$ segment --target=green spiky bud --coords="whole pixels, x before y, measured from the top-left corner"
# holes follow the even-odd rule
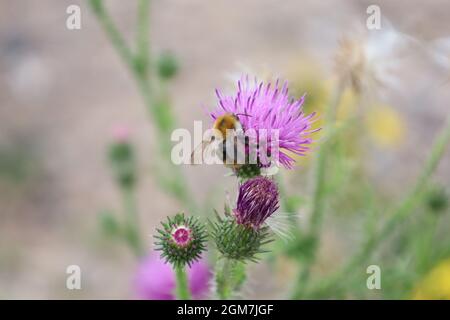
[[[114,142],[110,147],[109,154],[110,161],[113,171],[115,177],[119,185],[124,188],[129,188],[134,186],[136,181],[136,169],[134,152],[132,144],[126,141]]]
[[[175,267],[183,267],[186,265],[190,266],[192,263],[200,258],[202,253],[206,248],[206,241],[207,237],[204,225],[200,223],[198,219],[193,217],[185,217],[183,212],[172,218],[168,217],[166,222],[162,222],[162,229],[157,229],[158,234],[154,237],[158,240],[155,242],[156,250],[162,251],[160,256]]]
[[[429,191],[427,195],[426,202],[430,210],[435,213],[441,213],[443,212],[448,208],[449,204],[449,196],[446,189],[442,187],[436,186]]]
[[[256,262],[258,259],[258,254],[266,252],[262,247],[266,244],[272,241],[271,235],[269,231],[269,227],[265,226],[256,229],[250,226],[237,223],[235,218],[231,215],[225,215],[225,217],[221,217],[217,214],[217,219],[213,222],[211,222],[212,230],[212,236],[219,251],[225,258],[242,261],[251,261]]]
[[[159,76],[163,79],[170,79],[174,77],[178,71],[179,65],[178,67],[178,62],[176,58],[172,53],[168,52],[163,52],[158,58],[157,64],[157,68]]]

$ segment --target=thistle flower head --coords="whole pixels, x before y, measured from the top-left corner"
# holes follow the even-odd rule
[[[305,115],[302,110],[302,106],[305,98],[304,96],[297,100],[290,99],[289,95],[287,81],[282,86],[277,79],[276,84],[268,83],[258,82],[256,78],[252,82],[247,75],[237,82],[237,92],[233,95],[227,96],[223,95],[219,90],[215,90],[219,101],[217,109],[210,114],[213,120],[225,114],[230,113],[237,115],[245,133],[250,131],[254,133],[251,141],[256,145],[260,134],[264,129],[264,135],[267,135],[267,146],[272,158],[274,158],[285,167],[291,169],[296,161],[286,153],[289,152],[303,156],[309,149],[312,140],[309,136],[313,117],[315,113]],[[278,154],[273,155],[275,148],[271,148],[275,143],[278,147]]]
[[[265,177],[260,176],[246,181],[240,186],[239,191],[236,209],[234,211],[237,223],[258,229],[265,221],[270,216],[279,208],[279,195],[276,183],[272,180]]]
[[[196,219],[192,217],[185,217],[183,213],[179,213],[173,218],[168,217],[167,222],[162,223],[162,229],[157,229],[158,235],[154,236],[157,240],[155,244],[156,246],[156,250],[162,251],[161,256],[175,267],[179,266],[190,265],[201,257],[201,253],[205,250],[206,234],[204,226]]]
[[[220,217],[217,213],[217,220],[212,223],[212,236],[215,241],[217,249],[224,256],[231,259],[244,261],[248,260],[253,261],[257,261],[257,254],[264,252],[262,246],[272,241],[269,225],[264,225],[265,220],[274,213],[279,208],[278,190],[276,185],[271,179],[260,176],[248,180],[240,186],[236,208],[232,212],[226,205],[225,217]]]
[[[181,226],[178,226],[171,232],[172,240],[177,246],[182,247],[189,245],[192,239],[191,234],[192,232],[189,227],[183,225],[179,225]]]

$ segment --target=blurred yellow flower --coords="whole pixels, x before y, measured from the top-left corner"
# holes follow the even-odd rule
[[[369,136],[375,143],[382,147],[395,147],[401,144],[405,140],[406,125],[402,115],[388,105],[376,105],[369,109],[366,116],[366,123]]]
[[[323,127],[323,112],[329,100],[331,87],[330,83],[324,81],[323,70],[316,60],[307,56],[296,57],[296,58],[288,67],[288,79],[290,79],[290,92],[293,97],[299,97],[306,93],[305,103],[303,105],[303,109],[306,114],[313,112],[317,112],[317,119],[311,128],[314,129]],[[289,153],[288,155],[296,160],[297,165],[304,166],[309,163],[309,156],[304,157]],[[311,134],[311,138],[315,141],[321,138],[322,131],[319,131]]]
[[[333,90],[336,86],[336,79],[326,79],[323,74],[321,67],[313,59],[303,57],[299,62],[290,68],[291,89],[294,96],[298,96],[307,93],[304,108],[306,113],[314,111],[318,112],[318,120],[314,123],[313,128],[318,128],[323,127],[324,123],[323,115],[326,108],[332,98]],[[379,146],[385,148],[392,148],[400,145],[404,142],[406,133],[406,125],[405,121],[400,113],[390,106],[383,104],[376,104],[368,109],[364,116],[368,136]],[[351,86],[347,86],[343,92],[336,110],[336,121],[341,123],[357,113],[358,103],[358,94]],[[289,155],[295,158],[299,165],[303,166],[309,163],[308,157],[299,157],[295,155]],[[324,132],[320,131],[310,135],[315,141],[319,140]]]
[[[435,267],[419,284],[416,288],[413,294],[413,299],[422,300],[441,299],[446,300],[450,300],[450,259],[446,259]]]
[[[320,64],[312,58],[306,56],[302,56],[289,66],[289,74],[291,93],[294,96],[300,96],[306,93],[306,98],[304,106],[305,113],[318,112],[317,119],[312,128],[323,128],[324,124],[324,111],[328,106],[332,98],[333,90],[336,86],[336,79],[327,79]],[[357,106],[357,94],[349,87],[343,91],[336,113],[337,123],[347,119],[355,113]],[[301,157],[294,154],[288,154],[296,160],[298,165],[306,167],[309,163],[310,157]],[[323,131],[318,131],[310,135],[314,141],[318,141],[322,137]]]
[[[296,58],[288,67],[288,73],[287,77],[290,83],[290,92],[293,97],[299,97],[306,93],[306,99],[303,107],[306,113],[317,111],[321,114],[328,101],[330,86],[323,80],[325,79],[322,67],[320,65],[315,59],[307,56],[301,56]]]

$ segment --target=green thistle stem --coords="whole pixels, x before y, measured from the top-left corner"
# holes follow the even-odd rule
[[[102,0],[90,0],[89,3],[94,13],[108,36],[109,39],[116,50],[122,59],[130,69],[134,70],[134,60],[133,55],[122,36],[116,27],[113,21],[105,9]]]
[[[325,121],[324,125],[325,129],[325,140],[318,152],[318,153],[315,171],[315,182],[311,215],[310,224],[310,235],[315,238],[318,238],[323,219],[323,216],[325,207],[326,181],[327,172],[326,172],[329,153],[331,147],[329,141],[335,133],[335,121],[337,108],[341,100],[342,95],[345,88],[344,84],[340,84],[337,89],[329,107],[327,109],[325,115]]]
[[[217,295],[219,299],[226,300],[231,298],[233,294],[241,288],[246,279],[245,266],[242,262],[235,260],[222,257],[218,260],[216,270],[216,283]]]
[[[374,232],[348,262],[338,271],[316,287],[311,289],[308,293],[310,297],[320,296],[331,288],[335,288],[339,285],[339,281],[346,275],[351,274],[355,269],[359,267],[372,256],[373,252],[381,245],[391,233],[404,219],[408,217],[420,202],[429,180],[431,176],[436,169],[450,141],[450,118],[449,116],[443,130],[437,138],[433,146],[429,157],[420,175],[413,188],[401,203],[394,209],[392,213],[387,216],[391,217],[382,225],[378,232]],[[302,297],[301,292],[297,292],[292,298]]]
[[[312,204],[311,217],[309,223],[309,238],[311,238],[313,242],[318,243],[325,209],[326,185],[326,180],[327,174],[326,172],[330,148],[329,140],[334,132],[335,121],[337,108],[341,100],[342,95],[345,88],[344,84],[341,82],[338,86],[329,107],[326,110],[324,128],[325,132],[324,136],[326,141],[322,144],[318,152],[316,163],[314,179],[315,181]],[[302,291],[307,285],[310,274],[310,270],[316,259],[316,250],[314,250],[310,258],[305,263],[302,269],[299,273],[296,288],[296,292]]]
[[[148,77],[150,55],[149,48],[149,23],[150,1],[148,0],[139,0],[138,9],[138,13],[137,22],[138,20],[137,29],[137,53],[136,57],[137,65],[137,70],[144,78]]]
[[[176,280],[176,295],[177,299],[182,300],[190,300],[191,298],[190,289],[189,291],[187,276],[185,271],[185,267],[177,266],[176,268],[175,266]]]
[[[123,198],[125,214],[125,222],[124,235],[127,242],[137,257],[141,257],[145,254],[139,229],[139,223],[138,216],[136,208],[133,190],[129,188],[123,188],[122,192],[123,194]]]
[[[150,0],[140,0],[138,5],[137,44],[137,54],[133,53],[118,30],[103,4],[103,0],[90,0],[89,4],[104,30],[108,38],[134,77],[145,104],[151,115],[157,131],[157,139],[160,143],[159,145],[160,151],[165,160],[170,158],[171,143],[168,138],[173,127],[175,127],[174,118],[167,103],[163,93],[164,87],[162,83],[157,84],[154,80],[158,80],[157,76],[153,74],[152,61],[150,60],[149,31],[149,18]],[[181,203],[192,211],[196,211],[196,205],[187,187],[180,168],[176,166],[170,166],[164,173],[154,172],[155,178],[162,188],[166,190]]]

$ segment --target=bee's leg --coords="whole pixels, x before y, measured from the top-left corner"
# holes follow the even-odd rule
[[[226,144],[227,143],[222,143],[222,160],[224,164],[228,164],[227,159]]]

